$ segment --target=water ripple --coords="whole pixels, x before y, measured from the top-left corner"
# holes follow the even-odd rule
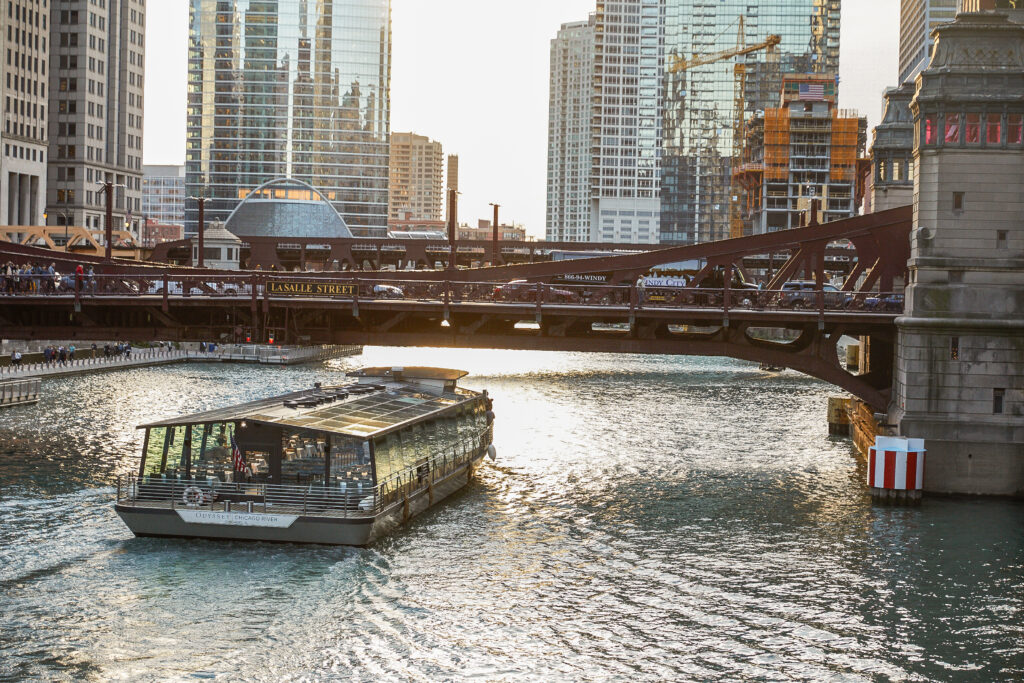
[[[0,679],[113,680],[383,681],[887,680],[1004,680],[1024,678],[1024,504],[1012,501],[930,499],[919,509],[875,509],[863,490],[863,469],[846,441],[829,438],[823,416],[830,387],[791,373],[769,377],[745,364],[724,360],[514,352],[369,349],[363,358],[337,360],[317,368],[169,367],[50,381],[39,407],[9,409],[0,431]],[[464,366],[471,386],[489,389],[496,401],[499,460],[454,498],[369,548],[335,548],[133,538],[110,509],[113,476],[133,466],[141,440],[133,425],[149,419],[217,406],[334,377],[356,365],[397,363]]]

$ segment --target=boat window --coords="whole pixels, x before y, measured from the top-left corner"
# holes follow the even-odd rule
[[[202,458],[203,451],[210,446],[209,433],[210,425],[202,424],[197,424],[192,426],[191,433],[191,441],[189,470],[194,476],[195,468],[195,463]],[[182,464],[184,469],[185,463]]]
[[[147,475],[160,474],[163,470],[162,465],[166,434],[166,427],[154,427],[148,429],[148,436],[146,450],[144,454],[143,474]]]
[[[400,469],[401,458],[400,451],[401,446],[396,434],[391,434],[379,437],[374,441],[374,452],[376,463],[377,481],[381,482]]]
[[[445,448],[450,448],[458,439],[457,426],[457,415],[455,411],[450,411],[442,417],[438,419],[439,430]]]
[[[182,459],[185,436],[186,426],[180,425],[179,426],[169,427],[165,438],[167,446],[166,452],[160,472],[176,477],[184,474]]]
[[[327,443],[326,435],[308,430],[285,430],[283,434],[282,455],[282,483],[322,483],[324,479],[324,474]]]
[[[365,486],[372,485],[372,473],[370,462],[369,442],[361,438],[337,434],[331,434],[331,466],[330,470],[333,483],[348,488],[352,486]]]
[[[193,478],[202,479],[214,478],[224,482],[233,480],[234,465],[231,449],[231,441],[234,430],[234,423],[214,423],[206,425],[194,425],[192,429],[192,456],[191,473]]]

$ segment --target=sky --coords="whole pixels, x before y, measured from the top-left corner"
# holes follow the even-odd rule
[[[488,0],[392,0],[392,32],[391,131],[415,132],[441,142],[445,153],[460,155],[459,221],[474,224],[478,218],[491,218],[490,202],[501,203],[500,221],[522,223],[530,235],[543,238],[545,213],[549,44],[562,23],[585,19],[595,6],[594,0],[519,0],[511,3]],[[188,0],[161,0],[148,2],[144,135],[144,164],[184,164],[188,17]],[[898,0],[844,0],[841,15],[840,105],[868,116],[869,130],[880,121],[883,89],[897,83],[899,4]]]

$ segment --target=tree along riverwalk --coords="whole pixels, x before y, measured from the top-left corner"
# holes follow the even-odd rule
[[[306,347],[264,347],[249,345],[236,347],[232,345],[210,352],[170,349],[133,349],[129,356],[95,357],[81,357],[63,362],[36,362],[0,367],[0,380],[31,377],[49,378],[185,362],[249,362],[263,364],[283,365],[317,361],[360,352],[361,347],[348,345],[329,345]],[[81,349],[80,354],[91,354],[91,349]]]

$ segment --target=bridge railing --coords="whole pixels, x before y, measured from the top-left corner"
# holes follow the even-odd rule
[[[798,310],[886,312],[903,312],[903,294],[896,292],[844,292],[830,286],[823,289],[805,285],[778,290],[755,289],[745,285],[723,288],[590,284],[551,284],[514,280],[510,282],[452,282],[429,280],[361,278],[356,273],[333,277],[296,278],[285,273],[250,274],[241,275],[203,275],[187,276],[163,274],[158,277],[113,275],[72,277],[55,288],[37,287],[35,291],[21,292],[19,296],[71,296],[76,297],[147,296],[164,300],[186,298],[242,298],[246,299],[310,297],[349,301],[405,300],[447,304],[462,303],[512,304],[538,306],[564,305],[603,307],[627,307],[633,310],[703,308],[722,310]]]

